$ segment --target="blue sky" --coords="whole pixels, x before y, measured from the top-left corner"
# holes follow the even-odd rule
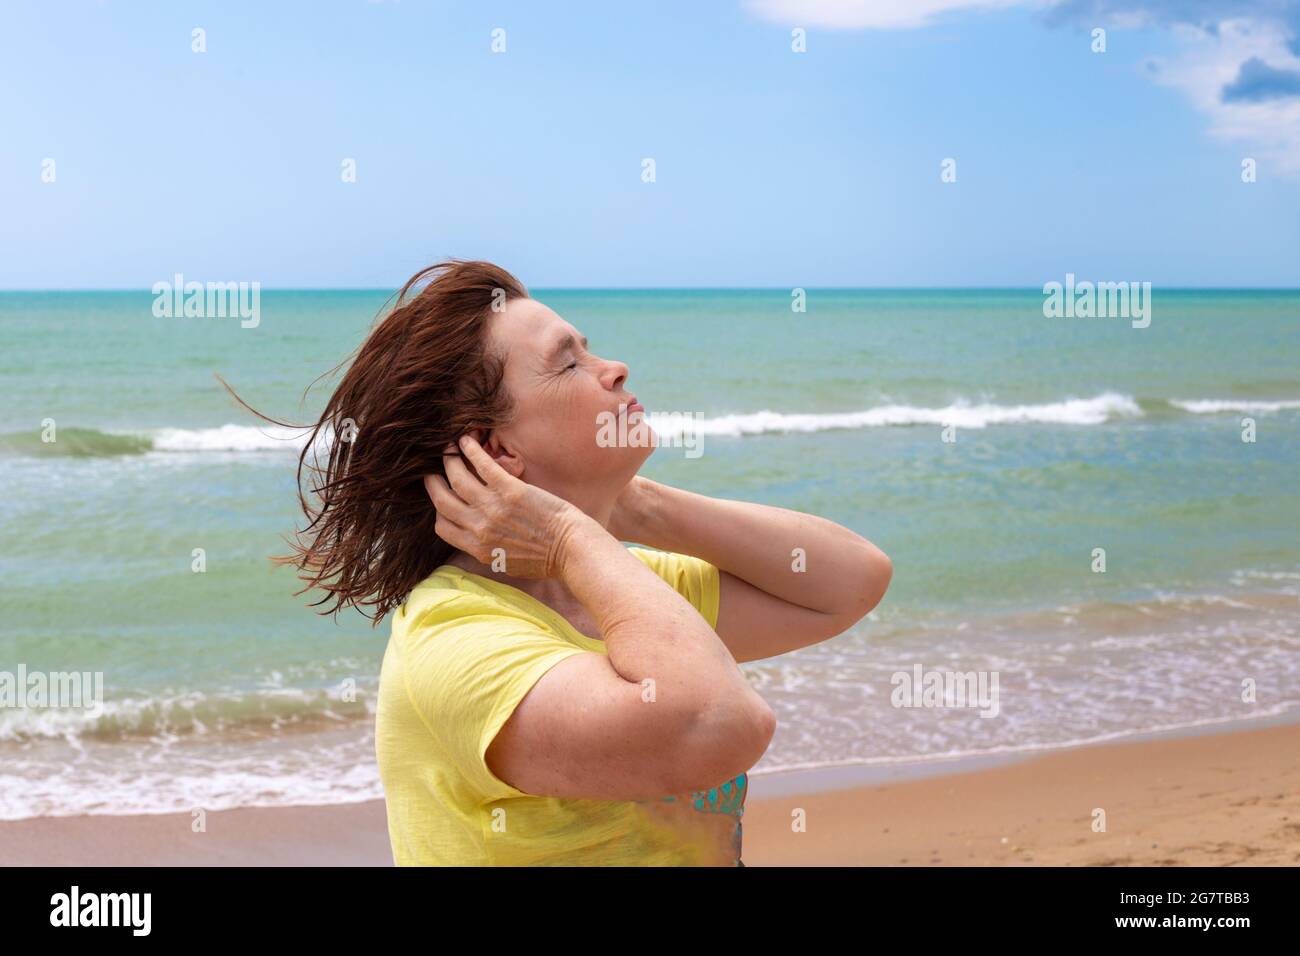
[[[1296,5],[1288,0],[1228,3],[1020,2],[1013,0],[719,0],[705,4],[328,2],[324,3],[6,3],[0,35],[0,288],[145,288],[180,271],[190,281],[260,281],[264,287],[390,287],[441,256],[486,257],[511,269],[530,286],[1039,286],[1071,272],[1086,279],[1198,286],[1300,286],[1300,95]],[[792,53],[790,29],[807,29],[807,53]],[[1092,27],[1106,27],[1106,53],[1092,53]],[[1241,182],[1242,158],[1257,160],[1257,182]],[[957,182],[940,182],[943,159],[956,159]],[[506,52],[491,52],[492,29],[505,29]],[[205,30],[207,52],[191,51],[193,28]],[[642,182],[642,159],[655,159],[656,182]],[[356,183],[341,181],[345,158],[356,159]],[[54,159],[54,182],[41,182],[45,160]]]

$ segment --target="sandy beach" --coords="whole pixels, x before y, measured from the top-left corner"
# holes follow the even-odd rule
[[[826,774],[799,773],[754,778],[745,816],[744,858],[747,866],[966,865],[1300,865],[1300,725],[1283,725],[1182,737],[1079,747],[989,768],[874,785],[825,789]],[[335,806],[237,809],[208,814],[205,832],[193,832],[189,814],[62,817],[0,822],[0,865],[391,865],[382,800]],[[1093,831],[1094,810],[1105,810],[1105,832]],[[797,815],[807,822],[803,833],[791,827]]]
[[[1295,865],[1300,862],[1300,726],[1285,725],[1259,729],[1076,748],[990,769],[881,786],[757,801],[746,812],[746,865],[1048,865],[1052,866]],[[799,806],[806,810],[807,833],[791,832],[791,812]],[[1105,810],[1106,832],[1093,832],[1093,810]]]

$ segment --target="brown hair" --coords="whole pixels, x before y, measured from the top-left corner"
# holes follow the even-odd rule
[[[272,557],[273,563],[296,565],[306,585],[297,595],[317,587],[326,593],[311,606],[329,604],[320,614],[336,614],[350,605],[377,622],[403,602],[412,589],[456,550],[434,533],[436,513],[423,485],[424,474],[443,474],[442,449],[470,430],[500,428],[514,411],[503,385],[505,359],[488,347],[488,318],[508,301],[529,296],[525,287],[506,270],[485,261],[449,259],[418,272],[397,292],[394,308],[371,329],[314,426],[292,426],[312,429],[298,461],[298,499],[308,522],[291,544],[294,554]],[[319,501],[313,504],[303,492],[306,475],[324,479],[310,491]],[[221,380],[238,402],[264,420],[285,425],[254,410]],[[322,466],[317,438],[328,439],[328,458]],[[412,288],[427,279],[425,287],[408,300]]]

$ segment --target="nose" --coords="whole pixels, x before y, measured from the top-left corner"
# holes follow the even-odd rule
[[[605,369],[602,376],[603,384],[611,391],[617,390],[619,386],[625,382],[630,373],[628,366],[621,362],[613,360],[606,360]]]

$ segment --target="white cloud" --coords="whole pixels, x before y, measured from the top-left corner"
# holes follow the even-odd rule
[[[907,29],[928,25],[941,15],[964,10],[987,10],[1026,4],[1027,0],[746,0],[747,7],[756,15],[791,26],[816,27],[827,29]]]
[[[1258,101],[1223,101],[1223,88],[1238,78],[1242,64],[1254,56],[1275,70],[1300,71],[1300,59],[1287,46],[1292,34],[1282,17],[1291,9],[1291,0],[1236,5],[1225,3],[1151,5],[1150,10],[1144,0],[1099,0],[1094,4],[1064,0],[743,0],[752,14],[787,25],[836,30],[894,30],[924,27],[948,14],[1024,6],[1039,10],[1054,7],[1062,20],[1098,22],[1113,30],[1169,27],[1179,42],[1180,52],[1172,57],[1148,61],[1158,68],[1149,75],[1158,83],[1179,91],[1209,120],[1211,137],[1241,145],[1244,155],[1261,161],[1260,175],[1267,175],[1269,166],[1286,177],[1300,176],[1300,96]],[[1214,23],[1214,11],[1236,9],[1246,15],[1221,20],[1212,29],[1191,25],[1201,16],[1201,23]]]
[[[1173,33],[1180,41],[1181,51],[1176,57],[1150,60],[1156,69],[1152,75],[1156,82],[1179,91],[1210,121],[1209,133],[1217,139],[1240,144],[1246,155],[1261,161],[1260,176],[1267,175],[1267,164],[1272,164],[1282,175],[1300,175],[1300,98],[1293,97],[1257,102],[1223,101],[1222,90],[1236,79],[1244,62],[1255,56],[1277,69],[1300,70],[1300,59],[1289,50],[1287,30],[1277,22],[1237,19],[1221,21],[1214,33],[1190,26],[1176,26]]]

